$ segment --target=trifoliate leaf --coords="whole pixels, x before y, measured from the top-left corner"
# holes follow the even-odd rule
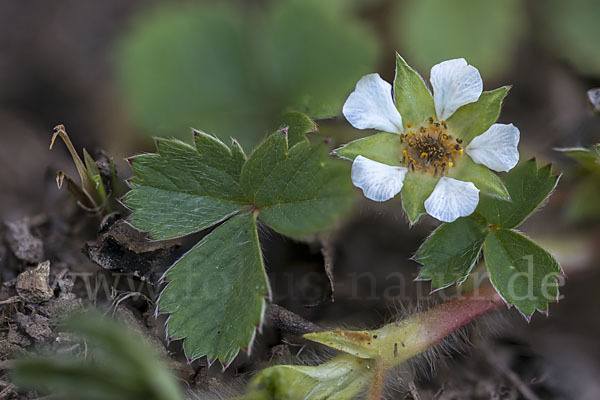
[[[436,115],[434,105],[433,98],[421,76],[407,64],[405,60],[398,54],[396,56],[396,73],[394,81],[394,93],[396,106],[402,117],[405,130],[409,129],[408,124],[415,126],[419,126],[428,118]]]
[[[312,144],[307,141],[303,141],[288,149],[287,135],[282,131],[270,136],[250,157],[242,170],[241,184],[246,191],[252,204],[260,210],[260,219],[275,230],[285,235],[297,238],[302,238],[313,232],[326,229],[350,207],[353,197],[353,192],[349,177],[348,167],[344,162],[327,160],[327,147],[321,144]]]
[[[256,215],[253,213],[236,216],[215,229],[174,264],[166,273],[164,279],[170,281],[161,294],[157,304],[161,312],[171,313],[168,322],[168,335],[173,339],[185,339],[184,348],[187,357],[191,360],[207,355],[210,363],[219,359],[225,368],[236,356],[240,349],[251,347],[256,331],[261,326],[265,308],[265,299],[270,298],[270,290],[264,268],[256,227]]]
[[[404,209],[408,217],[410,223],[413,224],[419,220],[420,216],[426,213],[424,206],[424,202],[432,193],[439,179],[425,173],[413,172],[409,172],[406,176],[403,187],[401,192],[403,209]]]
[[[550,165],[538,169],[535,160],[530,160],[516,167],[509,173],[504,176],[503,180],[510,195],[510,200],[505,200],[497,197],[481,195],[477,212],[485,217],[490,224],[505,228],[514,228],[521,224],[551,193],[558,183],[559,176],[552,175]]]
[[[401,165],[402,155],[401,139],[400,135],[392,133],[380,133],[363,138],[355,140],[339,148],[334,151],[337,156],[353,161],[358,155],[389,165],[397,166]]]
[[[457,166],[451,169],[448,176],[460,180],[474,183],[477,188],[483,193],[494,195],[505,199],[509,199],[509,193],[501,178],[485,166],[474,162],[472,160],[468,155],[464,155],[457,164]]]
[[[452,223],[441,224],[421,246],[415,256],[415,260],[424,266],[418,276],[424,280],[431,280],[433,289],[443,289],[455,283],[461,283],[466,279],[477,262],[485,239],[489,231],[485,221],[475,217],[461,218]]]
[[[132,189],[122,201],[132,209],[131,222],[134,227],[151,232],[153,239],[165,239],[183,236],[231,218],[207,236],[168,270],[165,279],[170,282],[163,292],[158,302],[161,311],[172,314],[169,319],[168,330],[173,339],[185,339],[184,348],[192,360],[208,354],[210,363],[218,358],[225,365],[231,362],[241,348],[248,347],[261,323],[265,301],[269,294],[256,228],[256,219],[259,214],[262,221],[283,234],[300,238],[327,228],[349,207],[354,197],[346,163],[327,160],[327,148],[321,143],[313,144],[305,138],[289,149],[287,133],[292,130],[291,121],[287,128],[272,135],[247,158],[239,143],[234,140],[231,149],[214,137],[195,130],[195,147],[177,140],[161,140],[157,142],[158,154],[145,154],[130,159],[136,176],[130,183]],[[292,120],[300,122],[293,127],[298,138],[315,125],[307,118],[296,114]]]
[[[373,366],[374,362],[354,357],[348,354],[342,354],[323,364],[316,366],[305,366],[281,365],[268,368],[260,372],[253,380],[250,385],[248,394],[239,399],[241,400],[350,400],[355,398],[364,388],[372,377],[374,370]]]
[[[157,142],[158,154],[145,154],[130,159],[135,176],[131,181],[132,190],[127,193],[123,201],[125,205],[134,211],[130,218],[131,222],[136,228],[150,232],[152,238],[160,240],[181,237],[211,226],[227,218],[245,208],[246,197],[238,181],[243,161],[243,152],[234,145],[234,152],[217,139],[201,132],[197,132],[195,140],[196,147],[176,140],[161,140]]]
[[[484,244],[484,254],[490,279],[498,292],[508,304],[514,305],[522,314],[528,318],[537,310],[545,312],[548,308],[548,303],[558,299],[558,285],[557,278],[561,272],[561,268],[557,261],[547,252],[529,239],[518,233],[511,230],[500,229],[489,234]]]
[[[288,141],[289,147],[293,146],[297,143],[301,141],[307,140],[306,135],[304,134],[316,132],[317,126],[314,121],[304,114],[299,112],[289,112],[284,115],[280,124],[280,129],[287,129]]]
[[[454,136],[462,139],[464,146],[468,145],[473,138],[483,133],[493,125],[497,120],[500,114],[502,103],[510,88],[508,85],[494,90],[483,92],[477,102],[465,105],[458,109],[447,121],[449,131]]]

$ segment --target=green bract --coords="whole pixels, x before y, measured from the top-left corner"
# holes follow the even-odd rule
[[[373,374],[374,361],[361,359],[348,354],[342,354],[323,364],[316,366],[305,366],[283,365],[267,368],[259,373],[250,384],[248,393],[237,400],[303,400],[307,399],[316,400],[348,400],[353,399],[360,393],[371,378]]]
[[[133,212],[130,217],[131,224],[138,229],[149,232],[152,239],[161,240],[179,237],[222,223],[174,264],[163,276],[168,283],[158,301],[158,310],[169,313],[168,334],[170,339],[185,339],[184,349],[190,360],[207,355],[210,363],[219,359],[225,368],[242,349],[250,347],[257,329],[261,327],[266,299],[270,298],[269,284],[265,273],[257,230],[257,220],[285,235],[299,239],[328,228],[351,206],[352,194],[346,165],[338,161],[327,160],[327,147],[321,143],[311,143],[304,134],[316,130],[315,123],[300,113],[286,115],[282,129],[266,139],[247,159],[241,147],[235,140],[230,148],[213,136],[195,130],[194,146],[175,140],[157,140],[157,154],[143,154],[130,159],[135,176],[130,182],[131,189],[122,200]]]
[[[483,196],[474,215],[438,227],[418,250],[414,259],[423,265],[419,275],[421,279],[431,280],[434,289],[440,289],[465,280],[478,260],[482,249],[490,279],[497,291],[508,304],[513,305],[524,315],[529,318],[535,310],[546,311],[549,302],[558,299],[558,284],[556,279],[561,273],[560,265],[549,253],[521,234],[514,230],[549,196],[556,186],[560,176],[552,175],[550,166],[538,168],[533,159],[522,164],[507,174],[503,179],[512,200],[506,200],[493,196]]]

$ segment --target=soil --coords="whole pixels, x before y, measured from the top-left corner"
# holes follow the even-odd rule
[[[39,394],[19,392],[6,376],[11,359],[43,349],[70,353],[77,343],[57,327],[71,311],[88,308],[112,311],[154,344],[189,387],[191,397],[204,398],[238,391],[249,374],[272,362],[290,361],[302,351],[301,359],[311,359],[307,354],[321,351],[298,337],[306,328],[341,326],[371,328],[437,302],[426,282],[414,282],[418,268],[409,258],[436,223],[429,219],[410,229],[395,200],[382,205],[361,201],[352,219],[323,243],[298,243],[262,228],[265,257],[274,294],[274,303],[295,313],[291,316],[273,311],[251,357],[241,355],[226,373],[207,368],[204,359],[188,366],[179,344],[164,341],[164,316],[155,319],[153,302],[158,294],[157,280],[168,265],[190,247],[203,233],[177,241],[155,243],[122,222],[128,211],[120,209],[102,219],[85,213],[54,181],[57,169],[76,176],[66,150],[47,150],[53,125],[65,123],[76,147],[109,152],[115,159],[122,178],[132,174],[122,157],[150,149],[121,110],[107,62],[111,40],[122,31],[133,12],[154,2],[108,0],[97,2],[58,1],[0,2],[0,25],[7,34],[0,38],[0,138],[0,400],[37,398]],[[461,338],[414,362],[393,376],[389,399],[600,399],[600,320],[594,315],[600,301],[600,273],[596,264],[600,234],[595,223],[571,224],[564,216],[574,178],[573,167],[551,150],[555,146],[599,142],[600,120],[585,103],[586,90],[600,83],[580,76],[532,44],[524,43],[511,75],[504,79],[515,84],[501,118],[521,127],[523,158],[535,154],[539,159],[554,160],[567,172],[552,200],[521,229],[537,239],[558,242],[569,248],[558,256],[570,271],[560,303],[551,305],[549,318],[538,313],[529,325],[515,310],[500,310],[468,327]],[[381,71],[388,71],[389,58]]]

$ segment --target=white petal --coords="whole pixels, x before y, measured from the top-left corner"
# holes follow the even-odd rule
[[[357,187],[362,189],[365,197],[375,201],[382,202],[391,199],[401,191],[404,179],[407,173],[407,168],[392,166],[374,161],[360,155],[355,158],[352,167],[351,176],[353,184]]]
[[[520,137],[520,131],[512,124],[493,124],[487,131],[473,139],[466,148],[467,154],[471,157],[474,162],[484,165],[493,170],[506,172],[513,168],[519,161],[518,145]]]
[[[382,131],[394,133],[403,133],[402,119],[392,99],[392,90],[391,85],[380,77],[379,74],[374,73],[362,77],[358,82],[356,86],[355,91],[350,94],[343,107],[343,113],[347,120],[355,127],[359,129],[376,129]]]
[[[479,199],[479,191],[472,182],[466,182],[446,177],[441,177],[431,194],[424,203],[425,208],[428,214],[443,222],[452,222],[461,217],[467,216],[473,213],[477,206]]]
[[[460,107],[478,100],[483,90],[483,83],[479,71],[474,67],[468,64],[464,58],[445,61],[432,67],[430,75],[430,80],[433,88],[434,96],[434,101],[437,117],[441,120],[446,120]]]

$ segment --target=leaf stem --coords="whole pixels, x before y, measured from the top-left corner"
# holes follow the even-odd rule
[[[373,377],[369,386],[366,399],[369,400],[380,400],[382,396],[388,369],[383,361],[379,357],[376,361],[374,368],[375,369]]]

